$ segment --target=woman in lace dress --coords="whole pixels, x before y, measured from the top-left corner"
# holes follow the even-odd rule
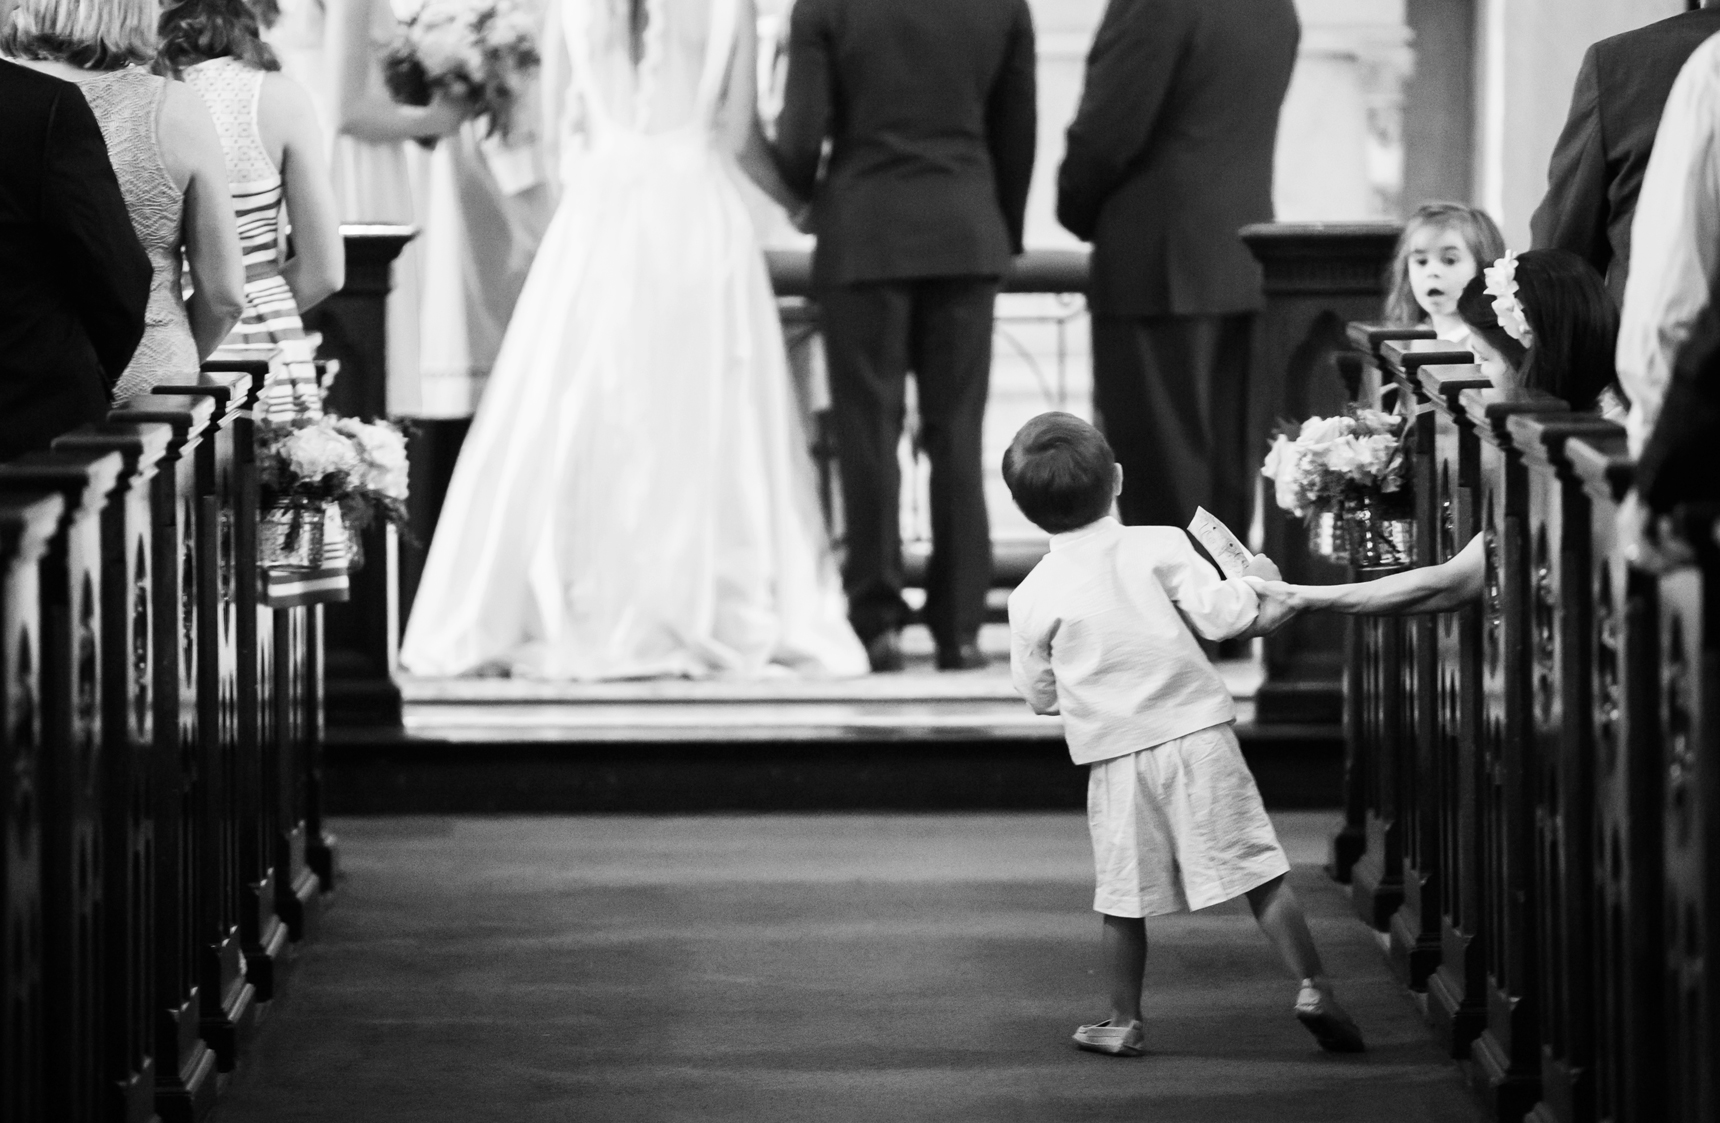
[[[200,363],[223,341],[243,311],[243,270],[220,144],[207,111],[193,92],[143,69],[155,60],[157,10],[153,0],[20,0],[0,36],[0,53],[49,75],[77,83],[99,122],[135,231],[155,266],[143,340],[112,392],[116,399],[147,392],[159,384],[195,381]],[[193,296],[183,297],[182,257],[189,265]]]
[[[791,388],[776,303],[739,182],[748,174],[783,202],[791,199],[763,142],[755,111],[755,29],[752,0],[553,0],[555,29],[545,38],[545,96],[561,92],[578,134],[564,137],[560,168],[562,197],[529,275],[452,480],[402,646],[402,662],[416,674],[449,675],[490,668],[546,679],[864,674],[868,660],[852,631],[817,500],[812,466]]]
[[[288,360],[283,373],[301,370],[311,357],[300,314],[338,290],[344,281],[344,256],[335,197],[328,175],[323,136],[305,90],[281,73],[273,52],[260,40],[257,20],[246,0],[169,0],[160,17],[160,62],[198,93],[211,114],[224,152],[245,263],[245,312],[228,339],[237,344],[280,344]],[[263,396],[264,414],[285,416],[317,408],[314,379],[300,387],[272,376]],[[293,231],[293,255],[283,262],[282,207]]]

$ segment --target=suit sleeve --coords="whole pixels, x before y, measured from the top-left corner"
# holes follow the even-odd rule
[[[61,272],[71,293],[73,307],[82,322],[111,386],[126,368],[142,336],[153,265],[135,234],[95,117],[81,95],[72,90],[57,99],[50,122],[44,164],[42,220],[61,256]]]
[[[810,198],[816,185],[824,142],[830,134],[834,101],[832,55],[827,23],[817,0],[799,0],[793,7],[790,24],[788,64],[783,107],[778,120],[776,150],[779,168],[787,185],[803,198]]]
[[[1092,240],[1102,205],[1147,147],[1169,92],[1200,0],[1110,0],[1089,54],[1081,100],[1066,135],[1066,152],[1058,174],[1057,216],[1062,225],[1082,240]]]
[[[1597,57],[1593,45],[1585,55],[1575,83],[1569,115],[1550,160],[1547,192],[1531,218],[1533,248],[1562,248],[1587,259],[1604,277],[1613,255],[1607,234],[1609,180],[1600,112]]]
[[[1004,63],[991,92],[988,108],[987,132],[999,200],[1015,255],[1023,252],[1024,219],[1035,156],[1037,133],[1036,96],[1036,49],[1031,14],[1025,0],[1020,0]]]

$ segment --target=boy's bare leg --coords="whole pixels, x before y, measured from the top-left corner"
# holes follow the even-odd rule
[[[1280,876],[1247,892],[1248,902],[1259,925],[1296,979],[1315,979],[1323,982],[1323,967],[1299,901],[1284,876]]]
[[[1111,1025],[1127,1026],[1130,1022],[1141,1019],[1141,994],[1147,950],[1147,939],[1143,919],[1103,914],[1102,952],[1111,1005]]]

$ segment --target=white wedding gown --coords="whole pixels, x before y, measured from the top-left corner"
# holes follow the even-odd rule
[[[402,645],[401,663],[420,675],[456,675],[499,665],[524,677],[575,680],[659,676],[865,673],[865,653],[852,631],[816,497],[813,469],[797,415],[774,298],[729,153],[719,150],[714,120],[739,33],[738,0],[650,0],[642,57],[636,67],[629,52],[625,1],[551,0],[561,6],[548,34],[564,36],[570,75],[566,112],[583,134],[563,149],[561,201],[535,259],[454,475]]]

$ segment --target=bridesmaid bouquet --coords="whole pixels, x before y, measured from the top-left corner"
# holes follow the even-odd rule
[[[405,22],[401,33],[385,52],[382,69],[388,91],[396,101],[409,105],[427,105],[437,93],[468,102],[489,123],[487,135],[507,137],[512,127],[514,110],[526,85],[541,64],[535,20],[516,0],[426,0]]]
[[[302,540],[307,533],[320,539],[328,510],[336,508],[346,529],[358,532],[380,517],[403,531],[407,530],[408,460],[404,435],[398,427],[386,422],[369,422],[326,416],[289,423],[259,422],[257,452],[261,501],[264,511],[264,550],[276,556],[265,561],[292,564],[291,558],[317,555],[322,545]]]
[[[1402,438],[1403,416],[1351,404],[1342,416],[1309,418],[1294,431],[1277,434],[1260,473],[1272,482],[1279,508],[1307,522],[1314,552],[1364,566],[1409,564],[1411,498]]]

